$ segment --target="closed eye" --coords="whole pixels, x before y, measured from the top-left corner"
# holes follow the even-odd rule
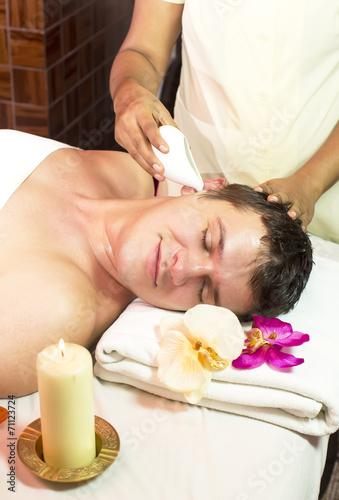
[[[204,279],[198,293],[198,300],[200,304],[204,303],[202,298],[205,285],[206,280]]]
[[[208,228],[207,228],[202,231],[202,245],[204,250],[208,250],[207,247],[206,240],[206,236]]]
[[[208,251],[208,250],[206,242],[206,237],[208,228],[205,228],[202,232],[202,246],[204,250]],[[204,279],[198,293],[198,297],[199,303],[203,303],[203,298],[202,298],[206,280]]]

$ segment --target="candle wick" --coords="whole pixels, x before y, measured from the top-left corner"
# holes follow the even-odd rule
[[[62,355],[64,358],[64,352],[65,351],[61,350]]]

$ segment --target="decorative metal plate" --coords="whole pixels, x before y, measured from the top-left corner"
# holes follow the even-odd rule
[[[17,447],[19,457],[27,468],[36,475],[47,480],[57,482],[77,482],[89,479],[94,477],[106,470],[116,459],[118,455],[120,447],[120,441],[118,433],[110,423],[95,415],[96,458],[87,465],[77,468],[57,468],[50,466],[44,462],[43,455],[40,418],[28,425],[19,437]]]

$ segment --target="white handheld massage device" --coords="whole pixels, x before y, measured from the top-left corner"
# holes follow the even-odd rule
[[[164,167],[164,176],[169,179],[177,183],[192,187],[199,191],[203,190],[204,184],[193,158],[190,149],[187,139],[181,131],[175,127],[168,125],[159,127],[159,132],[166,141],[170,148],[168,153],[161,153],[159,150],[152,146],[152,148],[155,154],[162,163]]]

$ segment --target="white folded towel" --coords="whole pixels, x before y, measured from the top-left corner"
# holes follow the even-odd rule
[[[285,315],[281,315],[280,319],[292,324],[293,329],[310,335],[310,341],[298,347],[290,348],[288,352],[305,359],[304,363],[296,367],[279,371],[267,365],[250,370],[238,370],[232,367],[214,373],[213,378],[205,395],[198,405],[259,419],[309,435],[322,435],[335,432],[339,427],[339,330],[337,319],[339,308],[339,245],[312,237],[315,265],[308,284],[299,302],[294,310]],[[161,337],[159,323],[163,316],[184,314],[156,308],[137,299],[125,310],[114,324],[104,333],[97,346],[94,372],[101,379],[130,385],[163,397],[185,402],[184,395],[168,390],[159,380],[157,374],[157,354]]]

